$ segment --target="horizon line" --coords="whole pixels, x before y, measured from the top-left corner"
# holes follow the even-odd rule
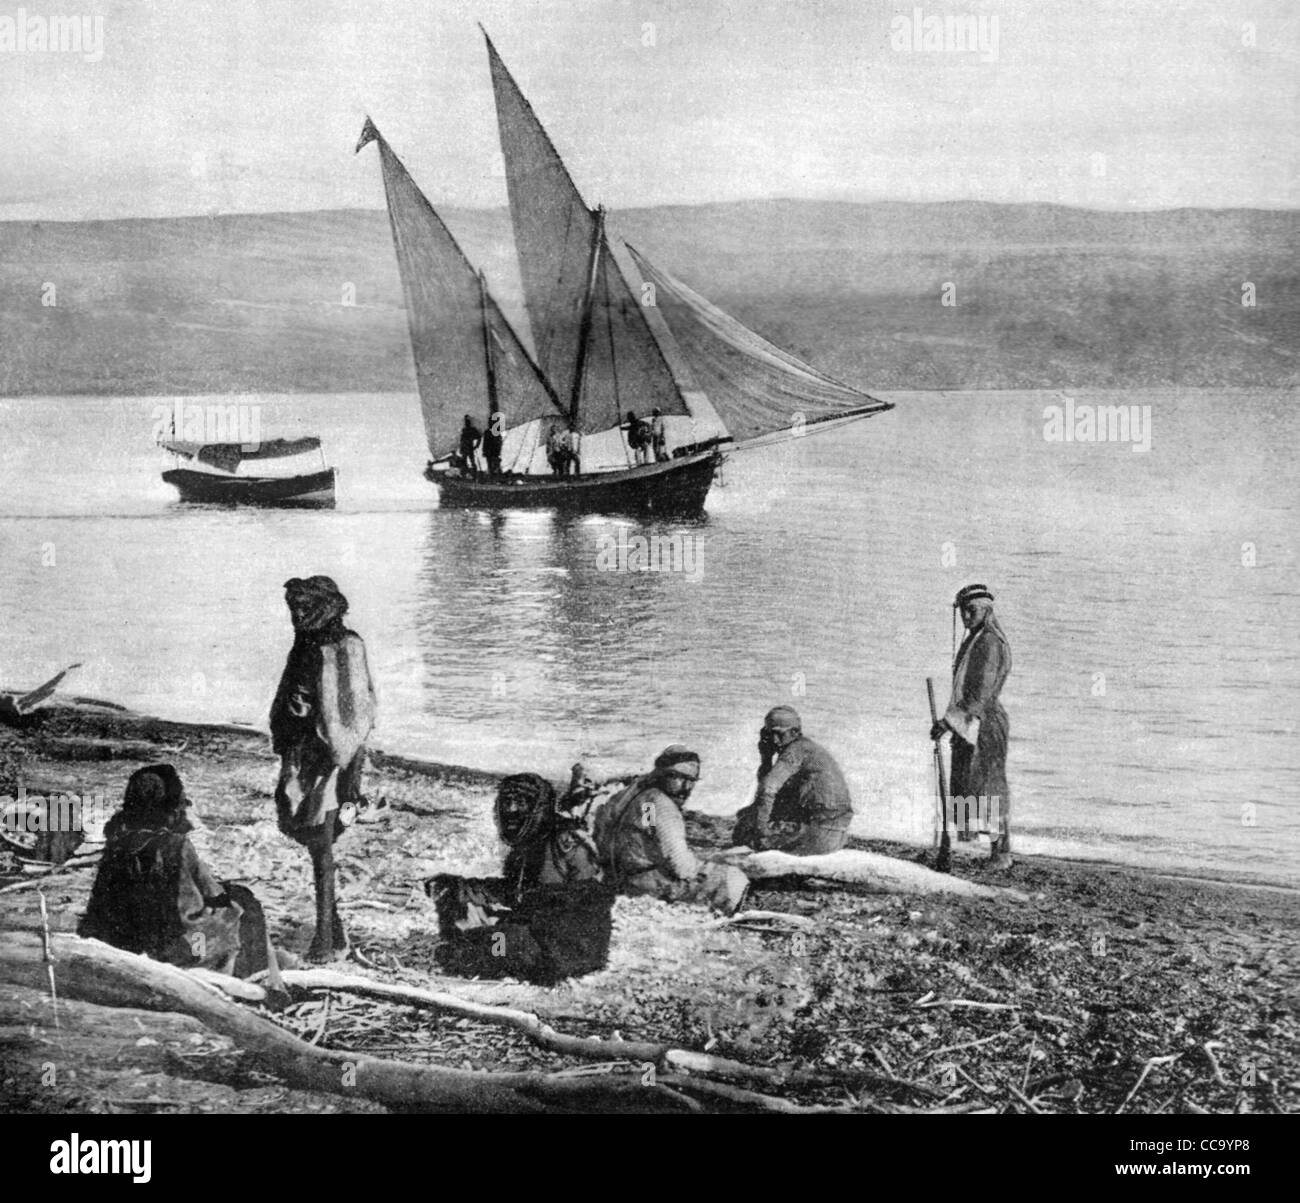
[[[1047,208],[1079,213],[1126,215],[1172,214],[1182,212],[1224,213],[1241,212],[1255,213],[1300,214],[1300,205],[1280,207],[1260,205],[1213,206],[1190,204],[1149,207],[1097,207],[1042,200],[1013,201],[966,197],[925,200],[882,198],[862,200],[848,198],[775,195],[766,197],[745,197],[721,200],[679,202],[612,208],[611,213],[774,204],[836,205],[857,207],[890,206],[930,207],[944,205],[977,205],[1008,208]],[[89,224],[122,221],[159,221],[246,217],[272,217],[335,213],[363,213],[386,214],[386,208],[370,206],[326,206],[300,209],[227,209],[157,214],[123,214],[111,216],[63,217],[0,217],[0,224]],[[487,206],[439,202],[435,208],[472,213],[509,212],[508,203]]]

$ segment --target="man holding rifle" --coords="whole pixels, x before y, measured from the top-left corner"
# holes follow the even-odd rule
[[[1009,821],[1010,803],[1005,764],[1009,727],[1007,714],[997,698],[1011,667],[1010,646],[992,611],[993,596],[984,584],[971,584],[958,591],[953,608],[959,611],[967,632],[954,661],[951,701],[944,715],[933,722],[930,737],[936,741],[952,733],[951,769],[948,793],[953,797],[998,798],[999,830],[992,837],[992,864],[1000,870],[1012,867]]]

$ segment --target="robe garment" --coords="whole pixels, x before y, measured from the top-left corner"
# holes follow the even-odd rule
[[[651,894],[670,902],[683,898],[694,884],[702,867],[687,843],[685,824],[679,805],[659,788],[656,774],[636,780],[599,809],[594,822],[594,834],[607,880],[623,894]]]
[[[435,954],[440,966],[457,976],[516,977],[543,985],[604,968],[608,958],[613,891],[601,883],[594,847],[589,838],[572,824],[564,823],[516,844],[506,858],[503,878],[469,879],[445,874],[426,882],[425,889],[435,900],[442,940]]]
[[[994,616],[990,613],[981,626],[966,635],[954,661],[952,698],[943,718],[953,730],[949,796],[998,798],[999,832],[994,841],[994,852],[1010,853],[1010,799],[1005,766],[1009,729],[1008,717],[998,698],[1012,665],[1009,644]]]
[[[229,958],[241,950],[241,929],[247,900],[213,877],[185,834],[170,829],[135,827],[111,820],[105,832],[108,838],[78,934],[182,967],[229,968]],[[261,950],[261,967],[265,966],[265,946]],[[249,933],[249,944],[256,943],[256,933]]]
[[[345,629],[341,639],[319,643],[299,636],[289,654],[270,716],[273,749],[282,756],[281,773],[276,792],[277,814],[282,832],[301,843],[307,843],[329,829],[341,804],[359,798],[366,739],[374,725],[376,704],[363,641],[356,633]]]
[[[732,841],[758,850],[779,849],[795,855],[815,855],[833,852],[843,847],[853,815],[853,805],[847,783],[832,754],[802,734],[785,747],[765,773],[761,768],[754,803],[738,812]]]
[[[593,833],[607,881],[621,894],[652,896],[664,901],[702,903],[729,915],[739,907],[748,886],[748,878],[733,865],[702,863],[687,844],[685,822],[679,805],[659,788],[656,773],[637,780],[600,808],[595,817]]]
[[[562,885],[583,880],[600,880],[601,874],[597,851],[592,839],[574,823],[566,821],[555,826],[548,832],[511,848],[505,859],[503,873],[505,881],[517,899],[524,891],[540,885]]]

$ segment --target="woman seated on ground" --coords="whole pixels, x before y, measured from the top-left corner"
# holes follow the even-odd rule
[[[564,812],[552,784],[537,774],[527,773],[506,777],[499,786],[494,811],[498,833],[508,849],[501,878],[473,879],[444,874],[426,882],[425,889],[435,899],[443,941],[437,953],[440,964],[450,972],[465,976],[522,978],[540,984],[550,984],[604,967],[608,958],[613,892],[603,885],[594,845],[577,818]]]
[[[188,968],[203,967],[244,977],[268,968],[269,947],[265,919],[260,903],[246,886],[217,881],[199,857],[187,834],[194,829],[186,814],[190,804],[174,766],[159,764],[137,770],[128,781],[121,809],[105,824],[105,847],[79,934],[161,961]]]

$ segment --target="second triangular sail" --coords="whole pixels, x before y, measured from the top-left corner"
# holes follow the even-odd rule
[[[379,144],[388,209],[404,291],[418,387],[430,456],[437,461],[457,449],[463,416],[469,413],[480,427],[487,421],[491,401],[484,343],[485,320],[493,342],[497,405],[508,428],[517,426],[561,411],[495,302],[483,296],[478,274],[408,172],[369,119],[358,147],[372,140]]]
[[[629,408],[643,414],[657,407],[669,415],[689,412],[629,286],[601,233],[599,218],[588,209],[549,138],[489,39],[488,48],[511,215],[536,358],[562,404],[571,405],[580,369],[583,376],[574,419],[577,428],[588,434],[612,428]],[[583,359],[584,322],[593,252],[600,254]]]

